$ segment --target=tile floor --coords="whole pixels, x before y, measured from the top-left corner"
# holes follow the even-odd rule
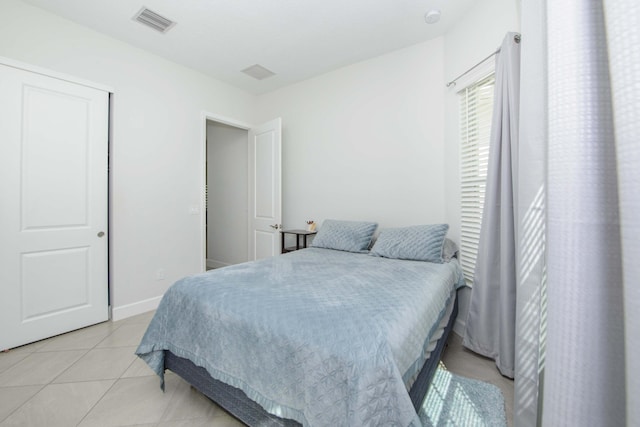
[[[166,377],[166,393],[160,391],[158,377],[133,354],[153,314],[152,312],[116,322],[107,322],[17,348],[0,354],[0,427],[17,426],[39,427],[100,426],[193,427],[205,426],[222,427],[238,427],[243,425],[207,399],[170,371]],[[511,425],[513,394],[513,382],[499,375],[492,361],[481,358],[461,348],[461,338],[454,334],[443,358],[444,363],[450,371],[465,376],[490,382],[500,387],[505,395],[507,416]]]

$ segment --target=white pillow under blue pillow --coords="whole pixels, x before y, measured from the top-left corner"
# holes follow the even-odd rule
[[[382,229],[371,251],[371,255],[389,258],[398,259],[435,262],[443,263],[443,247],[446,235],[449,227],[448,224],[438,224],[434,225],[420,225],[407,227]]]
[[[376,222],[333,220],[327,219],[323,223],[310,246],[344,251],[361,253],[368,252],[369,247],[377,226]]]

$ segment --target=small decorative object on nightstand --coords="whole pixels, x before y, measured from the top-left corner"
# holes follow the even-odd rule
[[[307,247],[307,236],[316,234],[318,231],[311,231],[296,229],[290,230],[280,230],[281,236],[281,253],[286,253],[305,248]],[[285,247],[285,240],[286,234],[292,234],[296,236],[296,245],[294,246]],[[302,239],[302,244],[300,243]]]

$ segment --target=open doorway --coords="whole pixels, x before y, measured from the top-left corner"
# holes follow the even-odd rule
[[[205,253],[207,270],[244,262],[248,260],[248,146],[248,129],[207,118],[206,123],[206,139],[205,172],[206,179],[205,230]]]
[[[202,239],[202,271],[280,254],[280,230],[282,222],[281,154],[282,132],[281,118],[276,118],[257,126],[253,126],[208,113],[203,113],[202,188],[203,192]]]

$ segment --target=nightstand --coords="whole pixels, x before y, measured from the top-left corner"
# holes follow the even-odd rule
[[[296,229],[290,230],[281,230],[281,253],[286,253],[305,248],[307,247],[307,236],[311,235],[315,235],[318,231],[311,231]],[[296,245],[294,246],[285,247],[285,240],[286,234],[292,234],[296,236]],[[300,243],[302,239],[302,244]]]

